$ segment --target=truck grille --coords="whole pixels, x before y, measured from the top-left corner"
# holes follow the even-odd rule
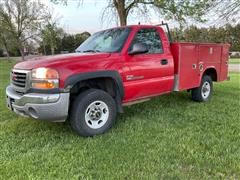
[[[28,83],[28,71],[20,70],[12,70],[11,75],[11,83],[16,91],[19,92],[25,92],[27,90],[28,86],[27,81]]]

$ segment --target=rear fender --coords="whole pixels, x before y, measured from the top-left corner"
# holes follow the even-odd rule
[[[199,78],[199,83],[198,83],[200,87],[201,81],[204,75],[209,74],[207,73],[210,69],[211,70],[215,71],[216,75],[216,80],[213,79],[213,81],[218,81],[218,73],[215,66],[209,66],[205,68],[203,72],[202,70],[202,73],[200,75],[201,78]]]

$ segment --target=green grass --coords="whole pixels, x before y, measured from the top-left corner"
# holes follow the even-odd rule
[[[231,58],[229,62],[231,63],[229,64],[240,64],[240,59],[238,58]]]
[[[198,103],[191,101],[188,92],[174,93],[156,98],[148,102],[124,108],[125,113],[119,116],[115,125],[109,132],[101,136],[90,138],[82,138],[73,133],[68,123],[48,123],[20,117],[9,111],[5,106],[5,88],[8,83],[10,69],[13,63],[4,62],[0,61],[0,179],[125,179],[240,179],[240,173],[240,79],[240,74],[232,73],[230,81],[214,85],[214,92],[212,100],[207,103]]]

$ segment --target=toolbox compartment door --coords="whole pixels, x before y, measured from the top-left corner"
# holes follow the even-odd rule
[[[198,46],[194,44],[188,43],[181,44],[179,43],[173,43],[171,46],[172,52],[174,57],[175,73],[175,85],[174,90],[177,91],[190,89],[199,86],[199,79],[200,77],[198,65]]]
[[[222,47],[222,51],[221,64],[221,68],[220,79],[218,80],[222,81],[227,80],[228,73],[229,57],[229,45],[226,45]]]
[[[217,77],[216,81],[222,81],[227,79],[228,71],[229,45],[227,44],[203,43],[171,43],[171,49],[174,59],[174,68],[175,78],[174,91],[186,90],[194,88],[199,87],[203,73],[208,69],[215,69],[216,71]]]

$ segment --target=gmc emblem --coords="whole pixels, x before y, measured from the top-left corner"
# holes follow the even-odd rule
[[[13,74],[12,76],[12,80],[15,81],[17,80],[17,75]]]

